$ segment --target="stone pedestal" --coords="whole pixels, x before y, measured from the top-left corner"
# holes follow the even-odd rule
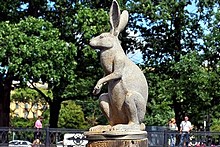
[[[124,132],[112,131],[108,131],[110,132],[99,133],[89,132],[85,132],[84,134],[88,140],[88,143],[86,147],[148,147],[147,131],[129,132]]]

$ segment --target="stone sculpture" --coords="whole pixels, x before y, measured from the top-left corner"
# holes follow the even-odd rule
[[[105,72],[105,76],[99,80],[94,88],[93,93],[95,94],[99,94],[103,85],[108,84],[108,93],[104,93],[100,95],[99,100],[101,109],[103,113],[107,118],[109,122],[109,125],[100,125],[90,128],[90,132],[122,131],[137,131],[144,130],[144,126],[143,122],[146,111],[146,107],[148,96],[148,85],[144,75],[138,66],[129,59],[124,52],[120,44],[118,37],[119,33],[124,29],[128,22],[128,11],[124,10],[121,15],[119,6],[116,0],[113,0],[110,10],[110,20],[111,28],[110,32],[103,33],[100,35],[90,40],[90,46],[96,49],[100,49],[100,56],[101,64]]]

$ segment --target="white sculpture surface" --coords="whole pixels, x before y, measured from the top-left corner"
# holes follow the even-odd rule
[[[94,88],[93,93],[95,94],[99,94],[103,85],[108,84],[108,93],[104,93],[100,95],[99,100],[101,109],[104,114],[109,121],[109,125],[100,125],[90,128],[90,132],[120,131],[133,131],[144,130],[144,126],[143,122],[146,111],[146,107],[148,96],[148,85],[145,77],[143,73],[138,66],[129,59],[124,52],[120,44],[118,37],[119,33],[124,29],[128,22],[128,11],[124,10],[121,15],[119,6],[116,0],[113,0],[110,10],[110,20],[111,28],[110,32],[103,33],[100,35],[90,40],[90,46],[96,49],[100,49],[100,61],[105,73],[105,76],[99,80]]]

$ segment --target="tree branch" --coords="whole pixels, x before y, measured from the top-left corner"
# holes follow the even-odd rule
[[[46,100],[46,102],[50,103],[49,104],[49,106],[52,102],[49,96],[47,96],[39,89],[34,85],[34,83],[29,81],[29,83],[32,85],[28,87],[35,90]]]

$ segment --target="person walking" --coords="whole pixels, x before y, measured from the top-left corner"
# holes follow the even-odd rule
[[[170,134],[170,147],[175,147],[176,141],[176,131],[178,131],[178,129],[175,118],[171,118],[169,125],[169,130],[173,132]]]
[[[34,146],[35,145],[39,145],[41,141],[41,135],[42,123],[43,117],[42,116],[38,116],[38,118],[35,123],[35,126],[33,126],[37,129],[36,130],[34,134],[34,140],[32,145]]]
[[[189,141],[189,134],[192,129],[192,126],[190,121],[189,120],[188,116],[185,116],[183,121],[181,122],[180,127],[181,138],[180,139],[179,147],[182,147],[184,143],[184,139],[185,141],[185,143],[186,147],[188,147]]]

